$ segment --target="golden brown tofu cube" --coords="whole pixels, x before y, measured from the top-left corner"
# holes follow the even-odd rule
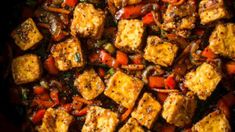
[[[197,14],[196,10],[197,8],[195,0],[186,0],[183,4],[179,5],[168,4],[166,12],[163,15],[163,21],[162,28],[167,31],[176,30],[177,35],[180,35],[180,36],[184,37],[186,36],[181,35],[183,33],[180,33],[184,30],[190,30],[194,28],[195,26],[196,18]]]
[[[138,96],[144,85],[142,81],[137,78],[133,77],[130,76],[120,71],[117,71],[109,80],[107,84],[107,88],[105,90],[104,94],[115,101],[117,103],[127,108],[131,108],[133,107]]]
[[[12,72],[13,78],[16,84],[22,84],[29,83],[35,81],[39,79],[41,75],[41,65],[40,60],[38,56],[34,54],[25,54],[25,55],[17,57],[18,58],[13,59],[12,64]]]
[[[51,53],[54,58],[56,67],[61,71],[65,71],[76,67],[81,67],[85,64],[84,59],[82,52],[80,41],[76,38],[70,38],[62,42],[61,42],[52,46],[51,51]]]
[[[232,59],[235,59],[235,24],[233,23],[229,23],[225,24],[218,24],[215,29],[212,33],[209,39],[209,48],[216,54],[220,54],[220,55],[228,57]]]
[[[199,15],[201,20],[201,24],[205,25],[206,24],[210,23],[214,21],[226,18],[229,18],[230,16],[230,15],[228,11],[225,6],[224,0],[201,0],[199,4]]]
[[[142,39],[144,31],[144,26],[142,21],[138,20],[134,19],[136,20],[120,20],[118,24],[118,30],[115,42],[115,46],[120,49],[127,52],[139,52],[142,46]]]
[[[102,35],[104,27],[105,17],[105,12],[100,9],[95,9],[93,5],[92,4],[84,3],[80,3],[75,7],[74,11],[73,18],[70,29],[71,29],[71,34],[74,36],[78,35],[81,37],[87,37],[95,39],[99,39]]]
[[[162,66],[166,67],[171,66],[173,62],[177,52],[178,48],[175,44],[172,44],[168,42],[163,42],[159,37],[155,36],[151,36],[147,38],[147,45],[144,51],[144,58],[149,61]]]
[[[144,132],[144,130],[139,124],[136,119],[132,118],[130,118],[126,123],[119,131],[120,132]]]
[[[223,113],[219,111],[215,111],[209,114],[201,120],[195,124],[192,128],[192,132],[231,132],[231,128],[229,122]]]
[[[114,5],[118,8],[128,5],[131,5],[140,3],[142,0],[124,0],[126,1],[120,0],[113,0]]]
[[[106,109],[96,106],[91,106],[88,111],[88,112],[86,116],[85,124],[83,125],[82,132],[114,132],[119,121],[117,113],[115,113],[110,110]]]
[[[74,84],[77,88],[78,90],[85,99],[90,100],[95,98],[103,92],[105,88],[105,86],[103,82],[99,76],[97,74],[94,69],[90,69],[86,70],[80,75],[76,79],[74,83]]]
[[[43,38],[42,34],[40,33],[34,22],[32,18],[29,18],[25,21],[14,30],[11,34],[12,38],[13,38],[17,46],[19,46],[23,51],[27,50],[31,48],[36,44],[42,40]]]
[[[212,93],[215,89],[217,85],[220,81],[221,80],[221,76],[220,74],[215,67],[210,64],[206,63],[201,64],[196,70],[197,71],[192,71],[186,74],[185,79],[184,85],[190,90],[194,92],[201,100],[206,100]]]
[[[141,125],[146,126],[149,130],[152,126],[152,125],[157,118],[161,109],[161,106],[159,102],[154,99],[150,93],[144,93],[143,97],[141,99],[138,104],[137,108],[131,113],[131,116],[137,120]]]
[[[174,124],[174,125],[179,127],[183,127],[191,122],[193,116],[196,108],[196,101],[192,92],[190,92],[185,96],[178,93],[172,93],[168,96],[163,105],[163,109],[162,116],[169,124]]]
[[[45,113],[43,119],[41,127],[37,130],[40,132],[68,132],[68,129],[70,124],[73,120],[73,116],[72,116],[63,110],[58,109],[56,110],[52,108],[48,108]]]

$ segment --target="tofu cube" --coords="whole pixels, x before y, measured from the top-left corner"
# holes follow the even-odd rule
[[[202,100],[206,100],[212,93],[215,89],[217,85],[220,81],[222,77],[215,67],[210,64],[209,64],[205,62],[198,67],[197,67],[196,71],[190,71],[190,72],[186,74],[184,84],[188,89],[192,91]]]
[[[77,87],[78,91],[80,92],[84,99],[91,100],[95,98],[103,92],[105,88],[105,86],[103,82],[99,76],[97,74],[94,69],[87,69],[80,75],[75,79],[74,86]]]
[[[139,3],[143,1],[141,0],[125,0],[127,1],[119,0],[113,0],[114,5],[118,8],[128,5],[138,4]]]
[[[136,119],[132,118],[131,118],[126,122],[125,126],[124,124],[123,127],[117,132],[146,132],[144,130],[139,124]]]
[[[82,132],[96,132],[94,131],[101,132],[114,132],[119,121],[117,113],[115,113],[110,110],[106,109],[96,106],[91,106],[88,111],[87,115],[86,116],[85,124],[83,125]]]
[[[161,108],[161,106],[159,102],[154,99],[150,93],[144,93],[143,97],[140,100],[137,107],[131,114],[131,116],[137,120],[141,125],[146,126],[149,130],[152,126],[152,125],[157,118],[158,114],[159,115]]]
[[[107,84],[107,88],[105,90],[104,94],[115,101],[117,103],[127,108],[131,108],[133,107],[138,96],[144,85],[142,81],[137,78],[133,77],[130,76],[120,71],[117,71],[109,80]]]
[[[12,65],[12,72],[13,78],[16,84],[23,84],[32,82],[38,80],[41,76],[41,72],[42,72],[40,60],[38,56],[34,54],[26,54],[21,56],[20,56],[14,59],[13,58]]]
[[[212,33],[209,39],[209,48],[216,54],[220,54],[220,55],[228,57],[232,59],[235,59],[235,24],[233,23],[228,23],[224,24],[218,24],[215,29]]]
[[[226,18],[230,18],[230,15],[228,11],[225,6],[224,0],[201,0],[199,4],[199,15],[201,20],[201,24],[205,25],[206,24],[210,23],[214,21]]]
[[[48,108],[45,113],[43,119],[42,124],[39,129],[38,131],[41,132],[68,132],[69,126],[70,124],[73,120],[73,116],[72,116],[63,110],[59,109]]]
[[[43,39],[43,37],[41,33],[39,31],[34,22],[32,18],[29,18],[25,21],[14,30],[11,34],[11,35],[15,42],[17,46],[19,46],[21,50],[25,50],[24,51],[29,49],[36,45],[39,42]]]
[[[139,52],[142,46],[142,39],[144,32],[144,26],[142,21],[134,19],[135,20],[120,20],[118,24],[118,30],[115,42],[115,46],[120,49],[127,52]]]
[[[84,58],[82,52],[80,41],[76,38],[70,38],[62,42],[61,42],[52,46],[51,51],[51,53],[54,58],[56,67],[61,71],[66,71],[70,69],[78,67],[82,67],[83,66],[85,62],[84,63]]]
[[[70,29],[71,29],[71,34],[74,36],[78,35],[81,37],[87,37],[95,39],[97,39],[101,38],[104,29],[105,17],[105,12],[100,9],[95,9],[95,8],[92,4],[84,3],[80,3],[74,8],[73,18]]]
[[[162,66],[166,67],[171,66],[173,62],[177,52],[178,48],[175,44],[172,44],[168,42],[163,42],[159,37],[155,36],[149,36],[147,39],[147,45],[144,51],[144,58],[149,61]]]
[[[173,124],[178,127],[183,127],[191,123],[191,121],[195,111],[197,103],[192,92],[190,92],[185,96],[178,93],[172,93],[168,96],[163,105],[163,109],[162,116],[169,124]]]
[[[186,0],[183,4],[179,5],[168,4],[166,11],[163,15],[163,21],[162,28],[168,31],[177,30],[174,32],[183,37],[188,37],[185,35],[181,35],[183,31],[184,32],[187,32],[183,30],[190,30],[194,28],[195,27],[197,12],[197,5],[195,0]],[[185,33],[183,34],[187,34],[189,33]]]
[[[226,117],[222,112],[218,111],[215,111],[209,114],[201,120],[195,124],[192,128],[192,132],[230,132],[231,130],[231,128],[229,122]]]

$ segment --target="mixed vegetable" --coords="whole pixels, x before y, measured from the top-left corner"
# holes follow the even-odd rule
[[[235,27],[232,1],[219,0],[107,0],[28,0],[22,14],[23,22],[11,32],[11,36],[17,46],[13,48],[14,56],[11,67],[13,81],[22,96],[21,101],[27,109],[24,130],[45,132],[43,131],[55,132],[80,131],[87,132],[100,131],[111,132],[115,131],[126,132],[159,131],[168,132],[181,131],[206,132],[210,131],[219,132],[227,132],[232,131],[234,123],[234,115],[235,93],[234,89],[235,61]]]

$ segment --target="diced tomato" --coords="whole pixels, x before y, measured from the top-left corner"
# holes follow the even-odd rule
[[[228,62],[226,65],[226,69],[228,74],[231,75],[235,74],[235,62],[233,60],[232,62]]]
[[[48,93],[44,93],[37,96],[42,100],[46,101],[50,100],[50,97]]]
[[[118,67],[118,63],[116,61],[110,54],[103,50],[100,51],[100,56],[102,63],[106,64],[107,65],[110,67],[118,68],[116,67]]]
[[[168,93],[165,93],[157,92],[157,96],[158,100],[162,103],[164,103],[167,97],[168,97]]]
[[[60,106],[60,109],[65,110],[67,112],[71,112],[72,108],[73,108],[72,105],[73,104],[67,103],[69,104],[64,104]]]
[[[105,74],[105,70],[102,68],[98,68],[98,73],[101,78],[104,78]]]
[[[37,124],[41,122],[43,118],[46,111],[45,109],[41,109],[39,110],[35,113],[34,114],[32,118],[32,122],[35,124]]]
[[[128,63],[128,58],[127,54],[121,51],[117,51],[116,55],[116,59],[117,63],[123,65],[127,65]]]
[[[151,11],[150,13],[146,14],[142,19],[142,20],[145,26],[146,25],[150,25],[155,23],[153,14],[152,13]]]
[[[143,59],[142,55],[138,54],[131,56],[131,59],[134,64],[142,64]]]
[[[54,100],[55,105],[59,104],[59,91],[55,89],[50,92],[50,96],[52,100],[53,102]]]
[[[127,6],[123,8],[118,11],[117,12],[115,16],[116,16],[116,19],[127,19],[132,18],[138,16],[140,16],[142,13],[142,9],[144,5],[142,4],[138,4],[140,5],[128,6]]]
[[[46,92],[46,89],[44,87],[40,86],[36,86],[33,88],[34,94],[38,95],[42,94]]]
[[[166,88],[175,89],[176,83],[173,75],[169,75],[165,80],[165,86]]]
[[[78,111],[79,110],[76,110],[72,113],[76,116],[82,116],[87,114],[88,108],[89,107],[86,107],[82,109]]]
[[[59,71],[55,65],[55,62],[53,57],[51,56],[49,56],[44,62],[44,67],[50,74],[55,75],[59,73]]]
[[[89,60],[91,63],[98,62],[99,62],[99,53],[93,53],[89,55]]]
[[[152,88],[161,88],[165,86],[164,82],[164,78],[162,77],[154,76],[150,76],[149,79],[149,87]]]
[[[67,5],[71,7],[75,7],[75,5],[76,5],[78,1],[76,0],[64,0],[63,4]]]
[[[47,101],[39,99],[34,99],[33,102],[35,102],[39,107],[48,108],[54,106],[54,103],[51,101]]]
[[[209,61],[214,59],[215,57],[216,59],[216,56],[213,52],[212,50],[207,47],[207,48],[204,49],[202,53],[202,57],[203,56],[207,58],[208,61],[209,59]]]

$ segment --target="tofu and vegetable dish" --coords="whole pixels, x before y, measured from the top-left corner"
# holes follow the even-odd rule
[[[13,47],[14,56],[11,62],[12,83],[20,94],[20,101],[25,110],[24,115],[23,131],[56,132],[165,132],[230,132],[235,131],[235,17],[235,2],[231,0],[28,0],[21,21],[10,34]]]

